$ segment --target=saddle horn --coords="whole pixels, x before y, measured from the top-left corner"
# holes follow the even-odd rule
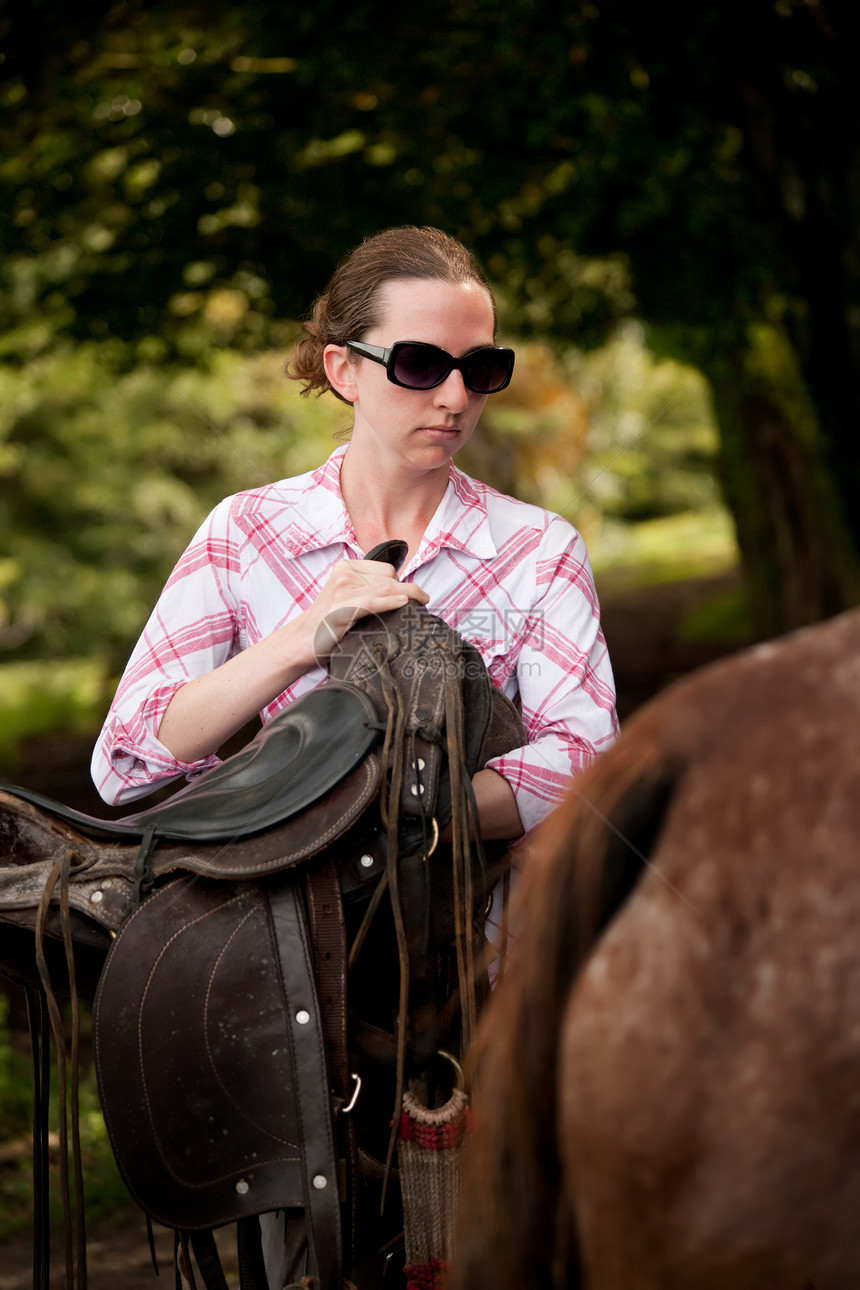
[[[398,539],[390,539],[376,545],[366,555],[364,559],[391,563],[398,573],[406,557],[408,550],[408,542]]]

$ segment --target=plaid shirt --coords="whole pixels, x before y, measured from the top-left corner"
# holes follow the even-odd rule
[[[529,744],[488,763],[510,783],[526,830],[546,815],[576,773],[615,736],[614,686],[586,549],[580,535],[562,518],[494,491],[452,467],[448,487],[414,557],[400,575],[419,584],[430,596],[428,607],[478,648],[493,680],[510,698],[519,700]],[[212,511],[177,564],[130,659],[93,754],[92,775],[101,796],[110,803],[133,800],[179,774],[194,775],[218,763],[215,755],[194,763],[179,762],[155,736],[172,695],[187,681],[208,672],[301,614],[314,601],[338,560],[363,557],[338,486],[340,462],[348,447],[340,447],[317,471],[227,498]],[[322,683],[327,673],[317,667],[304,674],[260,713],[264,722],[297,697]]]

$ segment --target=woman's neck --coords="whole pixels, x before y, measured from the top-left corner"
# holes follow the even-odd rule
[[[450,462],[427,472],[387,471],[377,463],[367,471],[350,446],[341,463],[340,480],[341,493],[360,546],[366,551],[384,540],[398,538],[408,542],[410,559],[417,550],[425,530],[436,511],[446,491],[450,472]]]

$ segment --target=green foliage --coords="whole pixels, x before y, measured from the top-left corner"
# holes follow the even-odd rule
[[[5,993],[0,993],[0,1147],[10,1143],[19,1144],[20,1148],[0,1169],[0,1241],[32,1221],[32,1171],[31,1154],[26,1139],[32,1124],[32,1087],[29,1057],[25,1046],[14,1040],[8,1025],[9,1001]]]
[[[106,667],[97,658],[9,663],[0,665],[0,765],[8,770],[14,766],[19,746],[26,738],[46,732],[60,733],[92,729],[108,704]]]
[[[573,375],[590,409],[589,459],[583,500],[605,519],[633,523],[716,506],[720,500],[715,468],[719,444],[708,388],[698,371],[669,360],[657,360],[646,346],[641,326],[631,323],[621,328],[604,348],[587,356],[572,354],[570,361]]]
[[[101,655],[117,668],[142,626],[175,560],[213,504],[226,494],[306,470],[326,455],[333,433],[346,422],[349,411],[336,404],[302,400],[282,371],[282,355],[245,356],[233,351],[215,351],[208,365],[180,370],[142,365],[126,367],[110,344],[58,348],[16,368],[0,369],[0,541],[9,555],[0,567],[0,645],[17,658]]]
[[[702,577],[731,570],[737,563],[737,549],[731,520],[723,508],[711,505],[699,511],[688,511],[631,525],[601,521],[590,543],[593,564],[599,576],[601,586],[613,590]]]
[[[39,0],[40,41],[32,41],[27,6],[0,20],[4,59],[0,109],[0,356],[17,367],[49,354],[49,385],[65,338],[97,343],[102,372],[87,389],[91,421],[107,410],[108,386],[126,392],[147,425],[160,416],[149,378],[131,389],[135,364],[209,363],[209,354],[281,346],[344,250],[380,226],[402,222],[439,224],[473,243],[499,285],[510,332],[583,348],[603,346],[619,319],[638,313],[675,363],[695,364],[712,383],[729,449],[725,479],[757,597],[788,600],[798,554],[754,513],[761,492],[780,494],[780,513],[804,509],[816,557],[801,576],[809,589],[822,580],[822,555],[835,541],[851,567],[860,548],[860,460],[853,447],[860,413],[860,223],[855,175],[860,157],[860,119],[853,106],[851,7],[817,0],[664,7],[659,24],[648,7],[625,0],[599,7],[585,0],[558,9],[531,1],[419,0],[404,9],[363,0],[347,6],[324,0],[288,15],[270,0],[207,6],[135,0],[73,7]],[[117,495],[96,470],[91,509],[105,490],[114,498],[105,518],[69,540],[52,570],[39,532],[56,517],[57,503],[25,479],[26,499],[13,515],[20,546],[0,573],[19,636],[52,631],[33,604],[56,601],[54,650],[99,597],[79,574],[100,545],[111,641],[137,622],[162,574],[151,530],[135,526],[145,512],[178,530],[222,467],[178,462],[167,447],[159,486],[126,500],[140,545],[128,559],[126,516],[110,515]],[[757,475],[747,424],[762,375],[750,372],[764,327],[778,330],[785,351],[767,396],[807,408],[806,471]],[[676,511],[710,447],[704,432],[683,463],[667,422],[648,461],[631,445],[611,496],[589,495],[632,519]],[[61,417],[76,441],[62,448],[76,466],[86,467],[86,420],[56,391],[20,415],[18,439],[0,431],[0,468],[11,479],[24,434],[44,437],[46,420]],[[831,609],[850,596],[851,568],[826,599]],[[42,489],[56,488],[65,458],[60,454]],[[611,437],[598,430],[598,451],[611,452]]]
[[[738,587],[705,599],[686,615],[678,627],[678,641],[690,644],[721,642],[727,648],[740,647],[749,643],[752,633],[752,625],[748,602],[742,588]]]
[[[549,503],[572,519],[585,535],[594,565],[603,579],[613,569],[613,586],[632,576],[639,582],[698,576],[735,566],[738,556],[733,526],[721,500],[719,484],[719,441],[707,385],[696,369],[656,355],[648,348],[642,326],[629,322],[619,327],[606,345],[587,354],[572,349],[564,358],[568,378],[583,398],[588,424],[587,451],[575,477],[575,493],[569,483],[566,501],[557,491]]]
[[[133,0],[114,6],[69,7],[41,0],[41,40],[35,48],[25,26],[8,28],[0,175],[10,198],[0,211],[10,325],[27,320],[11,344],[33,343],[53,327],[84,337],[157,335],[172,345],[187,319],[204,316],[214,293],[232,292],[232,307],[220,318],[228,339],[255,347],[271,337],[272,319],[300,316],[344,249],[375,228],[397,222],[437,222],[475,242],[528,325],[581,341],[629,308],[633,291],[650,318],[706,326],[729,345],[738,321],[759,316],[773,294],[782,294],[795,324],[806,312],[796,237],[824,201],[841,232],[851,237],[844,147],[858,144],[839,14],[800,0],[667,9],[664,23],[630,0],[603,7],[581,2],[556,10],[526,0],[417,2],[402,10],[368,0],[345,7],[326,0],[284,19],[282,9],[266,0],[207,8]]]

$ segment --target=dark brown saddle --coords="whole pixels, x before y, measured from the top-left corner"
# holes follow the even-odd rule
[[[116,840],[141,839],[149,832],[160,839],[203,842],[227,842],[263,832],[295,817],[327,795],[366,758],[381,737],[377,707],[359,688],[332,681],[294,701],[268,724],[246,747],[158,805],[112,821],[77,812],[37,793],[16,787],[14,793],[67,823],[88,837]],[[323,814],[335,814],[328,802]],[[293,853],[307,846],[292,844]]]
[[[402,976],[389,1035],[396,1106],[412,1054],[425,1063],[438,1041],[430,996],[439,993],[433,975],[440,942],[456,942],[459,988],[464,997],[475,988],[475,938],[485,897],[480,857],[468,843],[470,778],[488,759],[526,742],[517,711],[491,683],[477,651],[439,619],[412,605],[384,617],[360,621],[332,653],[329,681],[272,720],[249,746],[163,803],[114,822],[96,820],[19,789],[0,793],[0,920],[18,931],[0,967],[15,980],[27,981],[22,939],[35,925],[40,986],[50,995],[65,963],[72,989],[88,961],[99,980],[94,1017],[97,1066],[102,1103],[114,1151],[130,1190],[147,1213],[176,1230],[199,1232],[276,1209],[304,1212],[310,1269],[318,1290],[340,1290],[344,1255],[341,1246],[344,1163],[354,1166],[358,1151],[342,1115],[354,1092],[356,1044],[346,1037],[346,930],[340,907],[343,895],[362,916],[351,953],[370,953],[372,920],[386,892],[392,908],[394,952]],[[265,1285],[257,1255],[243,1286]],[[220,1286],[217,1272],[206,1275],[203,1242],[195,1247],[207,1285]],[[438,847],[439,833],[452,822],[454,847]],[[378,1009],[368,1030],[378,1037]]]

